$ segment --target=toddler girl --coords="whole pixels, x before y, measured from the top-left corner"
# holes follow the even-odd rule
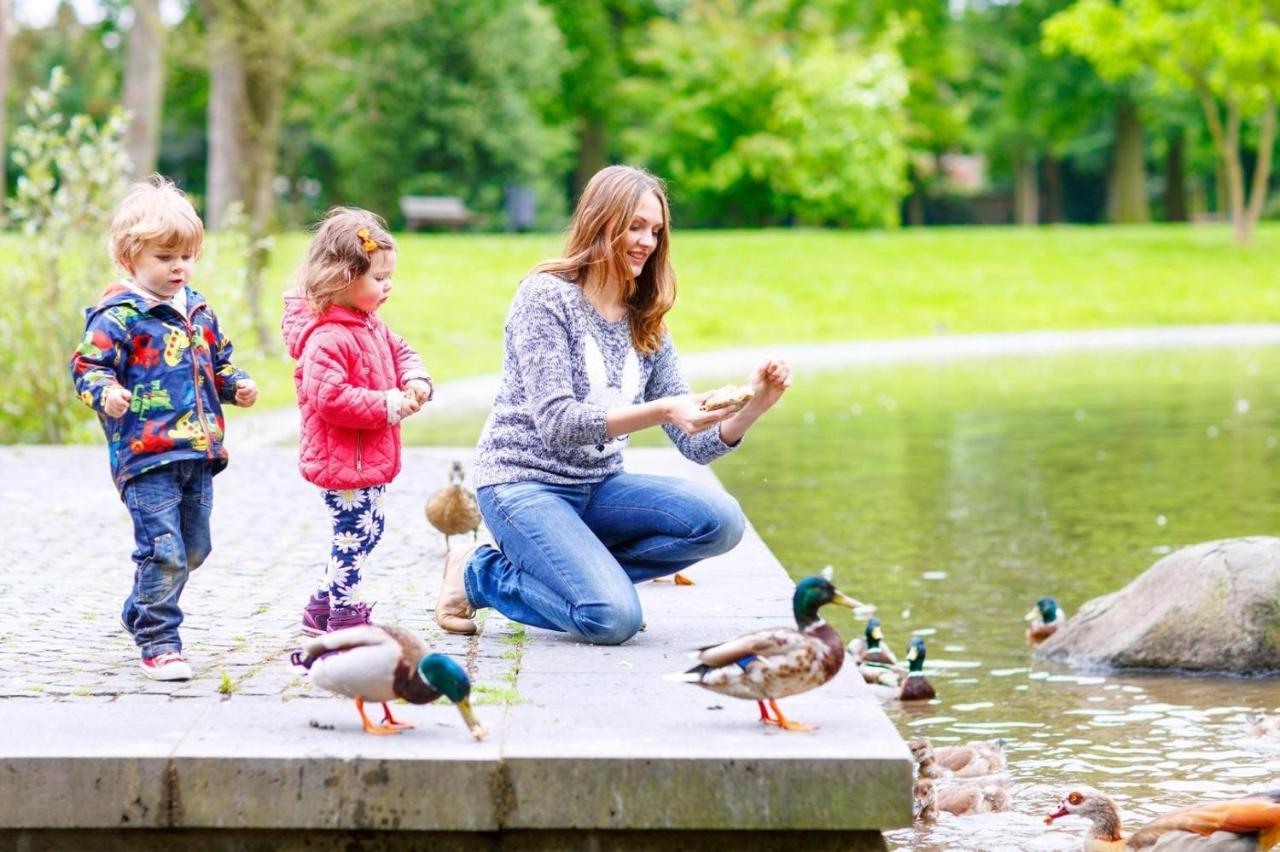
[[[364,562],[381,537],[384,526],[384,492],[401,468],[400,420],[418,411],[433,395],[432,382],[417,353],[377,317],[377,310],[388,298],[397,255],[394,241],[380,218],[365,210],[335,207],[322,221],[299,273],[297,288],[286,295],[282,331],[291,355],[297,360],[295,383],[301,416],[300,468],[304,478],[320,487],[333,524],[331,555],[325,576],[303,611],[301,632],[312,636],[369,622],[369,606],[353,600]]]

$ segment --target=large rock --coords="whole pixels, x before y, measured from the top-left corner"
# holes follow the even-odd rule
[[[1122,590],[1090,601],[1036,651],[1039,657],[1090,666],[1259,674],[1280,672],[1280,538],[1259,536],[1210,542],[1187,547],[1167,555]]]

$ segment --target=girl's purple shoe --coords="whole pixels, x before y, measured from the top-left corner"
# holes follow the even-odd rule
[[[346,606],[340,606],[333,607],[328,619],[326,632],[333,632],[348,628],[370,624],[371,605],[362,602]]]
[[[303,610],[300,632],[309,636],[317,636],[327,632],[330,615],[330,605],[328,596],[313,595]]]

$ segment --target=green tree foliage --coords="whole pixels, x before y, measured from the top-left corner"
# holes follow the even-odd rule
[[[589,4],[577,0],[542,0],[552,12],[556,26],[562,35],[566,61],[561,75],[559,96],[550,100],[551,120],[570,122],[577,145],[572,185],[575,196],[594,173],[604,166],[618,149],[614,136],[628,115],[619,93],[623,80],[634,69],[633,48],[643,40],[643,27],[660,14],[659,4],[653,0],[598,0]]]
[[[907,95],[907,75],[893,43],[864,43],[853,30],[841,30],[843,4],[801,3],[782,0],[693,0],[677,20],[656,20],[641,55],[648,74],[631,89],[632,109],[647,119],[627,135],[629,151],[669,181],[679,217],[694,224],[754,225],[786,222],[864,226],[896,226],[899,202],[906,190],[906,154],[902,105]]]
[[[563,172],[570,143],[568,132],[543,118],[558,90],[559,75],[565,58],[560,37],[547,9],[525,0],[494,0],[486,3],[448,0],[424,4],[411,0],[390,0],[368,9],[333,48],[333,62],[307,76],[303,103],[296,105],[290,117],[292,125],[308,124],[315,140],[333,160],[334,197],[368,207],[399,223],[398,198],[407,193],[462,195],[485,223],[496,224],[508,184],[534,185],[543,201],[563,194],[549,176]]]
[[[105,248],[105,227],[128,172],[128,159],[122,143],[126,120],[119,109],[101,124],[81,113],[68,117],[60,108],[59,98],[69,83],[61,68],[54,68],[48,87],[33,89],[26,111],[26,123],[18,128],[13,138],[13,158],[20,174],[8,213],[20,229],[22,250],[0,306],[0,372],[9,377],[0,411],[0,442],[25,441],[59,442],[67,438],[77,423],[84,422],[84,410],[75,400],[67,372],[70,355],[84,330],[81,310],[108,279],[110,264]]]
[[[911,189],[908,213],[911,224],[924,224],[924,202],[926,197],[941,191],[937,158],[943,153],[961,148],[968,140],[967,124],[972,108],[970,78],[973,61],[971,52],[946,4],[930,0],[868,0],[855,4],[858,26],[870,36],[897,35],[897,45],[908,74],[909,90],[904,103]]]
[[[1152,71],[1166,90],[1190,90],[1199,99],[1225,175],[1236,241],[1247,242],[1265,203],[1275,136],[1277,95],[1280,90],[1280,5],[1270,0],[1080,0],[1045,24],[1046,41],[1051,47],[1085,56],[1107,79],[1128,80]],[[1258,152],[1250,189],[1246,189],[1242,149],[1249,146]],[[1246,121],[1256,121],[1256,136],[1251,140],[1243,130]]]

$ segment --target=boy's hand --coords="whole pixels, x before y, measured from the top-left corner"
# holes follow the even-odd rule
[[[251,379],[243,379],[236,382],[235,403],[241,407],[252,407],[256,401],[258,394],[258,389],[256,383]]]
[[[121,386],[113,386],[104,391],[101,397],[101,402],[104,413],[108,416],[114,418],[120,418],[128,409],[133,396],[130,391]]]
[[[433,395],[433,390],[431,385],[426,381],[419,379],[415,379],[406,383],[404,390],[415,397],[420,407],[429,401]]]

